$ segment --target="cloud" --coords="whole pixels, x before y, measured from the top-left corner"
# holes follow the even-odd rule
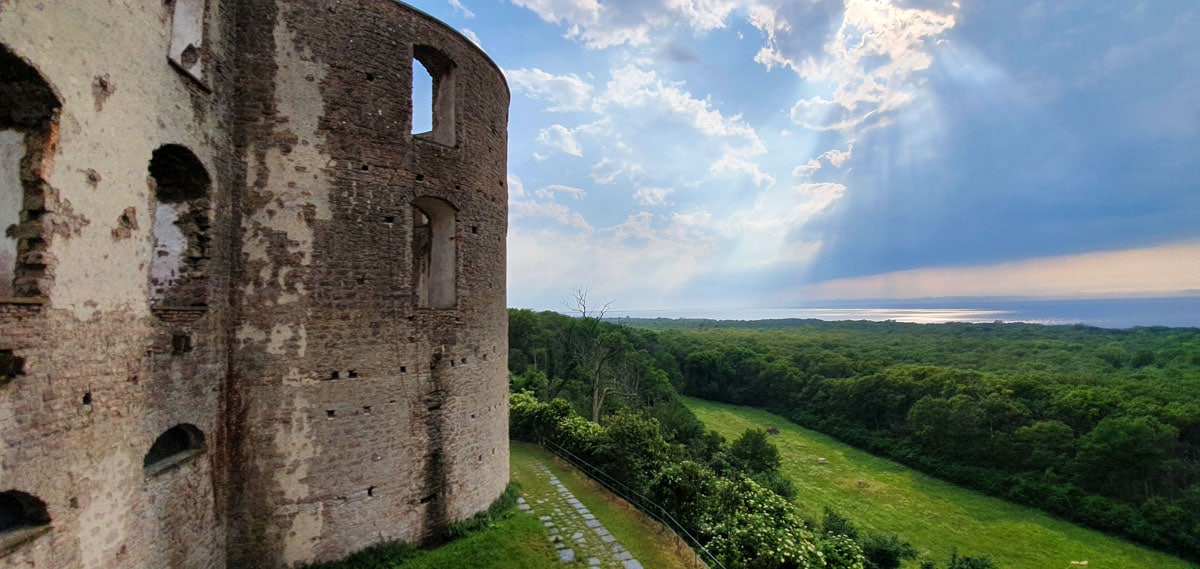
[[[799,178],[811,178],[813,174],[822,168],[822,165],[818,159],[812,158],[806,164],[796,167],[792,172],[792,176]]]
[[[720,110],[713,108],[709,100],[696,98],[689,92],[683,89],[683,84],[665,81],[657,77],[656,72],[643,70],[632,65],[612,70],[612,77],[604,94],[594,99],[594,107],[597,112],[605,112],[609,107],[636,108],[653,107],[686,118],[697,131],[709,136],[740,138],[751,144],[755,151],[766,151],[754,129],[738,115],[726,118]]]
[[[537,140],[542,144],[551,148],[570,155],[582,157],[583,153],[582,148],[576,139],[573,131],[559,124],[556,124],[541,130]]]
[[[542,188],[534,192],[536,196],[544,199],[553,200],[557,194],[566,194],[577,200],[586,196],[586,191],[582,189],[563,185],[554,184]]]
[[[832,149],[823,153],[816,158],[812,158],[805,164],[794,168],[792,172],[793,176],[799,178],[810,178],[819,170],[823,168],[824,164],[828,164],[836,168],[840,168],[848,162],[852,156],[852,147],[846,150]]]
[[[931,267],[827,281],[804,287],[802,297],[813,299],[917,298],[958,296],[1032,296],[1036,297],[1167,294],[1200,290],[1200,242],[1183,242],[1143,248],[1035,258],[998,264],[957,267]]]
[[[468,18],[474,18],[475,14],[461,3],[461,0],[448,0],[449,4],[453,7],[456,12],[460,13],[463,17]],[[476,41],[477,45],[479,43]]]
[[[523,184],[517,176],[510,173],[507,176],[507,180],[509,199],[519,198],[525,196],[525,189]]]
[[[548,102],[546,110],[552,112],[581,111],[587,106],[593,86],[575,74],[555,75],[536,68],[530,69],[521,68],[505,70],[505,74],[514,92],[522,94],[532,99]]]
[[[469,40],[477,46],[482,47],[482,43],[476,33],[472,30],[468,28],[463,28],[461,31]]]
[[[646,212],[635,212],[613,226],[594,230],[564,225],[542,228],[532,228],[522,225],[511,225],[508,238],[509,254],[508,277],[509,305],[543,307],[545,298],[557,298],[578,283],[586,283],[596,294],[615,299],[622,308],[630,308],[628,304],[621,305],[622,300],[650,305],[670,302],[680,288],[715,268],[710,260],[716,249],[715,239],[703,229],[677,224],[674,219],[655,216]]]
[[[846,0],[842,22],[836,33],[824,46],[821,54],[789,53],[782,38],[792,30],[791,25],[780,18],[778,13],[762,8],[754,10],[750,21],[766,35],[766,43],[755,59],[769,68],[778,66],[791,68],[809,83],[831,85],[830,95],[818,95],[798,100],[789,113],[794,123],[810,129],[839,131],[849,133],[860,127],[887,122],[886,115],[914,100],[921,83],[917,74],[930,66],[933,60],[929,49],[945,32],[956,25],[955,14],[927,9],[897,6],[886,0]]]
[[[566,37],[580,41],[590,48],[599,49],[625,44],[636,46],[650,42],[653,30],[683,25],[697,32],[702,32],[724,27],[729,16],[743,1],[733,0],[607,0],[603,2],[596,0],[511,0],[514,4],[524,7],[534,12],[545,21],[566,26]]]
[[[634,199],[639,205],[648,206],[657,206],[666,204],[666,197],[675,190],[672,188],[650,187],[640,188],[634,193]]]
[[[623,170],[619,163],[606,157],[602,159],[594,165],[591,170],[591,178],[598,183],[606,185],[612,183],[615,179]]]
[[[511,201],[509,205],[510,216],[513,222],[527,220],[548,219],[565,226],[574,228],[585,233],[594,231],[593,227],[586,221],[582,215],[561,204],[553,202],[538,202],[530,200]]]
[[[848,149],[844,151],[836,149],[832,149],[822,154],[819,158],[820,160],[824,160],[836,168],[840,168],[852,157],[852,149]]]

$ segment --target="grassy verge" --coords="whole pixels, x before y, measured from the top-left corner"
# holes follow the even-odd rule
[[[488,569],[561,569],[565,566],[559,562],[542,524],[536,517],[522,514],[513,509],[504,517],[490,526],[470,533],[436,549],[420,551],[399,566],[405,569],[429,569],[454,567]]]
[[[538,446],[514,441],[511,445],[510,456],[512,479],[520,484],[524,490],[532,492],[543,486],[549,489],[549,482],[535,475],[535,467],[539,462],[546,465],[572,492],[645,567],[659,569],[693,569],[700,566],[689,548],[677,539],[673,533],[595,483],[585,475]]]
[[[819,520],[824,507],[832,508],[854,521],[861,528],[879,532],[896,532],[915,546],[922,556],[944,562],[955,547],[960,553],[988,555],[1003,569],[1070,568],[1070,561],[1089,561],[1089,567],[1105,569],[1197,569],[1195,564],[1057,519],[1033,509],[1019,506],[955,486],[853,448],[824,435],[797,426],[776,415],[761,410],[686,398],[685,403],[707,426],[732,440],[750,427],[776,427],[781,432],[770,440],[779,448],[783,462],[781,471],[796,483],[799,506],[811,517]]]

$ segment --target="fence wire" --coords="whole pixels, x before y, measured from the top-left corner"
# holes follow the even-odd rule
[[[724,565],[714,556],[664,508],[605,472],[551,440],[542,438],[539,444],[583,472],[596,482],[634,506],[639,510],[665,526],[690,547],[700,563],[712,569],[726,569]]]

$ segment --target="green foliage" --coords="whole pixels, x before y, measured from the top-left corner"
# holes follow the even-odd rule
[[[766,430],[759,428],[747,429],[738,439],[733,442],[730,448],[730,455],[735,466],[748,474],[756,474],[777,470],[781,463],[778,449],[768,441]]]
[[[903,560],[911,560],[916,558],[916,552],[912,545],[894,534],[876,534],[872,533],[859,541],[862,548],[866,569],[899,569]]]
[[[677,361],[684,394],[773,410],[799,423],[932,474],[1196,560],[1200,560],[1200,511],[1191,497],[1200,493],[1200,355],[1200,329],[1147,328],[1127,330],[1021,324],[917,324],[786,320],[747,322],[632,320],[631,325],[656,329],[633,337],[633,347]],[[733,468],[745,467],[731,454]]]
[[[393,569],[403,562],[415,556],[418,550],[413,545],[401,542],[385,542],[367,548],[351,555],[344,559],[339,561],[302,565],[302,569]]]
[[[794,501],[798,495],[795,485],[792,480],[777,470],[770,470],[763,472],[753,473],[748,476],[761,486],[771,491],[789,502]]]
[[[837,554],[838,564],[829,567],[861,568],[861,552],[852,540],[832,541],[819,549],[813,536],[788,500],[740,474],[731,473],[731,477],[718,476],[711,467],[688,459],[678,460],[686,454],[685,446],[671,446],[663,436],[663,429],[656,419],[621,410],[604,417],[599,425],[576,414],[564,400],[540,401],[527,391],[510,395],[510,428],[513,433],[555,443],[634,493],[647,495],[701,541],[729,568],[795,568],[824,567],[819,550]],[[779,464],[778,451],[766,441],[762,430],[742,436],[745,459],[756,459],[755,465]],[[713,457],[725,457],[732,454],[720,437],[703,436],[698,448],[710,450]],[[794,489],[775,469],[755,473],[794,493]]]
[[[853,523],[830,508],[825,507],[821,524],[822,530],[826,535],[840,535],[849,537],[853,539],[858,539],[858,532],[857,528]]]
[[[421,551],[411,544],[397,541],[391,541],[378,544],[359,551],[339,561],[302,565],[303,569],[392,569],[404,562],[419,556]],[[502,494],[485,510],[468,519],[451,525],[444,533],[444,538],[457,539],[495,527],[499,520],[512,514],[518,498],[519,491],[518,484],[510,483]]]
[[[849,537],[841,535],[830,535],[819,540],[818,545],[825,563],[825,567],[832,569],[862,569],[866,568],[863,552],[859,544]]]
[[[511,512],[516,505],[519,495],[519,486],[515,483],[510,483],[502,494],[485,510],[468,519],[452,524],[446,531],[446,535],[451,538],[458,538],[494,525],[501,516]]]
[[[966,556],[960,557],[954,552],[946,569],[997,569],[997,566],[988,558],[983,556],[977,557]]]
[[[745,477],[735,479],[721,478],[717,480],[712,497],[699,530],[708,538],[706,548],[727,567],[743,567],[749,569],[793,569],[823,567],[822,554],[816,540],[796,511],[788,502]],[[852,563],[858,548],[851,539],[846,543],[838,543],[835,548],[846,556],[845,565],[830,565],[830,567],[861,567],[861,554],[858,566]]]

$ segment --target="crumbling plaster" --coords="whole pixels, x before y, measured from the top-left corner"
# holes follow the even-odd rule
[[[46,298],[0,298],[0,348],[25,358],[24,372],[0,387],[0,491],[17,489],[42,499],[52,520],[48,531],[0,555],[0,567],[278,567],[336,558],[382,540],[420,541],[486,507],[504,490],[508,473],[505,280],[507,88],[500,70],[470,41],[434,19],[392,0],[301,1],[253,0],[134,0],[129,2],[0,0],[0,43],[35,67],[61,104],[40,170],[48,193],[43,227],[55,265]],[[166,252],[162,270],[181,267],[187,240],[167,217],[183,215],[182,203],[160,204],[147,170],[150,157],[165,144],[186,147],[211,177],[204,306],[158,307],[149,288],[157,248]],[[452,266],[442,271],[447,308],[424,308],[414,290],[412,206],[419,197],[442,199],[453,208]],[[411,67],[414,45],[429,46],[454,62],[453,95],[438,102],[454,145],[415,139],[411,133]],[[143,458],[158,435],[182,423],[204,433],[204,447],[161,469],[143,469]],[[180,40],[199,46],[197,69],[184,69]],[[0,184],[11,163],[0,159]]]

